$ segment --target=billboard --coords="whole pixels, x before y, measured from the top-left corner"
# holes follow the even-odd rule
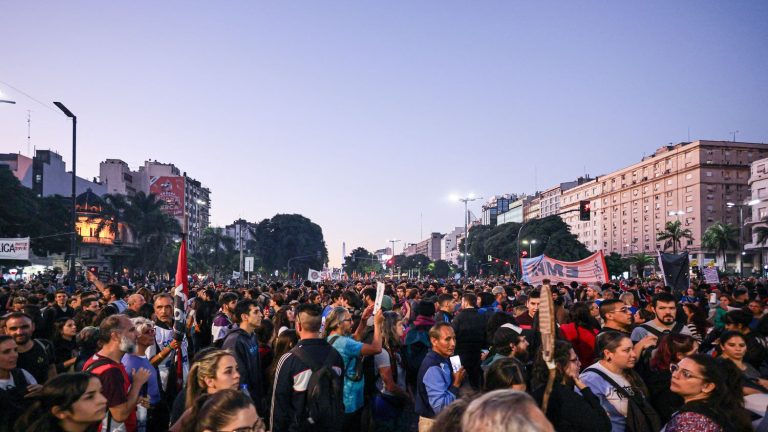
[[[184,230],[185,224],[185,178],[180,176],[162,176],[150,178],[149,192],[156,195],[158,201],[163,201],[163,211],[167,214],[177,219]]]
[[[602,251],[599,251],[594,254],[582,260],[574,262],[570,262],[560,261],[543,255],[533,258],[521,259],[521,264],[523,280],[530,284],[541,284],[544,279],[548,279],[553,283],[562,282],[567,284],[573,281],[580,283],[603,283],[608,282],[609,278],[604,256]]]
[[[29,258],[30,239],[28,237],[24,238],[0,238],[0,260],[28,260]]]

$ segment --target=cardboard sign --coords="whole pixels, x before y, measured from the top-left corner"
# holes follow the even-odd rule
[[[385,284],[382,282],[377,282],[377,291],[374,306],[373,314],[375,315],[381,308],[382,301],[384,296]]]

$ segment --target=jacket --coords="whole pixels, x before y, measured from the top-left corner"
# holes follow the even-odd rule
[[[434,351],[430,351],[426,356],[420,367],[417,379],[417,391],[415,403],[415,411],[419,416],[433,419],[446,407],[456,400],[459,395],[459,389],[453,385],[453,375],[451,365],[448,359],[441,356]]]
[[[262,370],[259,352],[259,345],[254,334],[249,334],[241,328],[237,327],[229,332],[223,341],[222,348],[230,350],[234,355],[237,362],[238,371],[240,375],[240,387],[247,385],[247,390],[255,404],[260,415],[265,414],[261,401],[264,389],[264,384],[262,378]]]
[[[276,367],[271,409],[271,432],[305,432],[301,428],[301,417],[305,412],[306,392],[312,372],[310,368],[289,351],[279,359]],[[328,355],[334,356],[333,368],[341,377],[344,370],[344,364],[341,355],[323,339],[303,339],[298,342],[297,347],[302,347],[311,356],[319,362],[324,361]],[[324,432],[315,428],[311,432]]]

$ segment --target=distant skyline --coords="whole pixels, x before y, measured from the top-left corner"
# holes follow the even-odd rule
[[[372,251],[389,246],[387,239],[398,238],[397,250],[434,232],[447,232],[463,224],[463,204],[449,202],[449,195],[473,193],[485,197],[507,193],[532,193],[586,174],[601,175],[636,162],[666,144],[702,139],[768,142],[768,1],[738,2],[574,2],[442,1],[367,3],[349,2],[132,2],[128,4],[96,2],[7,2],[0,7],[3,20],[0,30],[0,99],[14,99],[15,105],[0,103],[0,152],[27,152],[27,114],[31,111],[31,148],[57,150],[71,169],[70,123],[51,103],[60,100],[78,116],[78,176],[98,177],[98,163],[110,157],[125,160],[134,170],[149,158],[173,164],[212,190],[212,224],[222,227],[240,217],[256,222],[279,213],[301,213],[323,228],[332,267],[341,264],[342,241],[349,252],[360,245]],[[469,207],[479,217],[481,200]]]

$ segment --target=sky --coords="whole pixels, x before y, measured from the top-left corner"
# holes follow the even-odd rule
[[[78,176],[97,177],[99,161],[118,157],[135,169],[149,159],[170,162],[211,189],[212,223],[221,227],[240,217],[256,222],[279,213],[300,213],[322,226],[333,266],[342,262],[342,241],[349,251],[359,246],[372,250],[388,247],[387,239],[401,239],[396,248],[463,225],[463,205],[447,199],[452,193],[487,197],[505,193],[532,193],[585,174],[601,175],[634,163],[666,144],[699,139],[732,140],[768,143],[768,1],[681,1],[606,2],[602,1],[422,1],[375,2],[325,1],[4,2],[0,3],[0,93],[17,104],[0,104],[0,152],[28,152],[27,115],[31,116],[30,149],[53,149],[71,162],[71,124],[51,103],[59,100],[78,116]],[[479,216],[480,200],[469,206]]]

